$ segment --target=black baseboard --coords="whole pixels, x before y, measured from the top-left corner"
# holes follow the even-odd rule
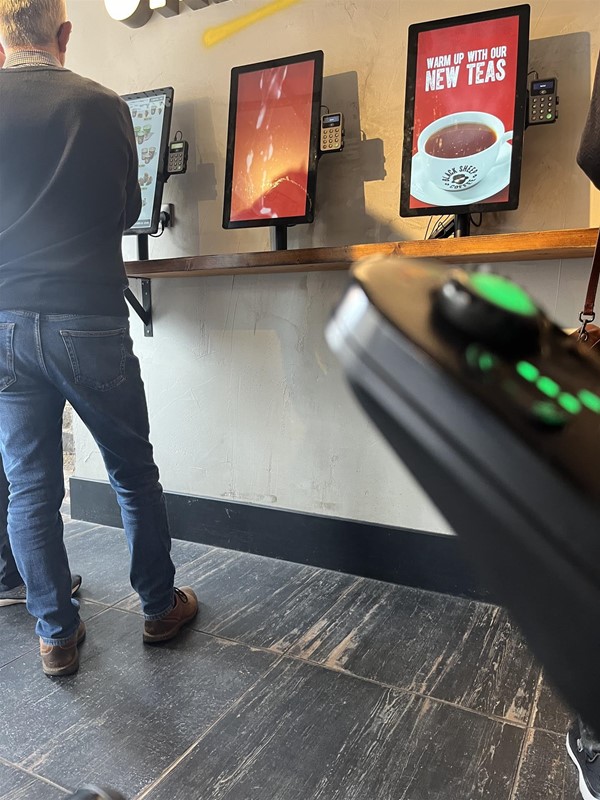
[[[166,500],[172,534],[174,538],[246,552],[380,580],[475,599],[491,601],[490,592],[482,587],[464,558],[456,537],[274,508],[166,492]],[[73,478],[70,482],[72,518],[115,527],[123,527],[119,509],[113,489],[106,482]]]

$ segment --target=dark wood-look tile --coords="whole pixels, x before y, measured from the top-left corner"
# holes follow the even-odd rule
[[[177,572],[178,585],[191,585],[197,593],[201,604],[201,616],[191,625],[194,629],[283,653],[323,616],[343,593],[357,581],[354,577],[307,566],[227,550],[215,549],[202,558],[187,565]],[[139,605],[135,598],[129,598],[121,607],[138,611]]]
[[[0,668],[28,652],[39,648],[39,641],[35,633],[36,620],[28,614],[25,604],[6,607],[0,607]],[[85,621],[91,618],[105,609],[105,607],[95,603],[90,603],[82,601],[80,611],[80,616]]]
[[[148,800],[257,800],[270,797],[279,800],[396,800],[508,800],[516,769],[524,730],[425,698],[382,687],[348,676],[297,662],[282,662],[203,738],[195,749],[164,779],[149,792]]]
[[[566,705],[558,693],[549,682],[542,671],[532,719],[533,727],[542,729],[560,734],[565,736],[576,716]]]
[[[515,784],[513,800],[581,800],[578,788],[577,772],[566,753],[565,736],[532,729],[527,729],[522,758]]]
[[[28,614],[24,605],[17,605],[0,608],[0,667],[1,667],[38,646],[34,631],[35,622],[32,617]]]
[[[132,591],[129,578],[130,566],[130,557],[124,532],[120,529],[101,526],[89,531],[84,531],[66,538],[65,542],[72,571],[81,574],[83,578],[81,597],[109,605],[115,604],[131,595]],[[209,552],[211,548],[199,544],[174,540],[172,548],[172,559],[177,568]]]
[[[65,543],[72,572],[82,575],[83,581],[79,596],[108,605],[112,605],[128,595],[132,591],[129,580],[130,558],[124,533],[118,529],[97,527],[90,531],[84,531],[66,538]]]
[[[292,648],[291,654],[358,675],[447,701],[521,724],[527,724],[540,670],[523,640],[504,612],[497,607],[409,588],[361,580]]]
[[[0,670],[0,696],[3,702],[0,717],[0,756],[70,789],[86,783],[112,786],[131,799],[171,764],[272,666],[277,657],[192,631],[185,632],[178,641],[158,647],[143,646],[140,617],[110,608],[90,621],[87,639],[81,649],[81,669],[75,677],[51,681],[41,673],[38,653],[28,654]],[[27,724],[22,723],[27,710]]]
[[[13,766],[0,762],[0,797],[4,800],[65,800],[67,794],[59,788],[26,773]]]

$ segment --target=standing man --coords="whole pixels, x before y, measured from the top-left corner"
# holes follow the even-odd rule
[[[126,104],[112,92],[63,68],[71,29],[64,0],[0,0],[0,43],[7,58],[0,74],[0,453],[10,487],[8,534],[14,559],[27,588],[27,608],[37,621],[43,671],[50,676],[67,675],[79,669],[78,645],[86,635],[76,601],[71,600],[71,575],[64,545],[60,508],[64,493],[62,458],[62,413],[67,399],[97,442],[119,502],[131,556],[131,584],[140,597],[145,617],[143,639],[149,643],[171,640],[197,614],[198,604],[192,589],[175,589],[165,502],[149,439],[148,413],[138,360],[133,353],[124,294],[127,283],[121,252],[122,231],[137,221],[141,208],[137,158],[132,122]]]

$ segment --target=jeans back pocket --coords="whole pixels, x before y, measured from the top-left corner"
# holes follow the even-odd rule
[[[126,358],[125,337],[128,331],[124,328],[114,330],[92,331],[77,331],[61,330],[60,334],[65,345],[72,368],[75,384],[99,391],[106,391],[116,387],[125,380],[125,366]]]
[[[15,323],[0,323],[0,393],[16,382],[16,376],[14,364],[14,333]]]

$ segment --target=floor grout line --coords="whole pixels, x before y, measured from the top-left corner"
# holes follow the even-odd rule
[[[263,680],[283,661],[284,657],[282,656],[269,666],[267,670],[257,678],[251,686],[240,695],[203,733],[199,738],[188,747],[184,753],[162,772],[160,776],[135,797],[135,800],[145,800],[170,774],[176,770],[178,766],[184,762],[187,757],[191,755],[204,739],[215,727],[223,719],[240,705],[244,698],[252,692],[259,683]]]
[[[0,764],[2,764],[24,774],[61,791],[66,794],[70,794],[70,790],[50,780],[0,756]]]

